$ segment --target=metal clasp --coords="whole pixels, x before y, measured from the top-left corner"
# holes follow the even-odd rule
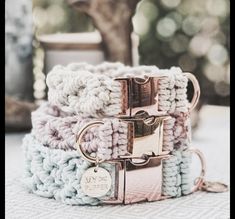
[[[146,159],[141,162],[136,163],[133,159],[125,159],[125,191],[124,204],[128,204],[143,201],[154,201],[162,199],[162,181],[163,183],[162,176],[162,163],[163,159],[167,159],[172,155],[164,155],[160,156],[146,156]]]
[[[162,148],[163,146],[163,131],[164,121],[170,118],[169,116],[161,116],[149,115],[148,112],[141,110],[143,111],[139,111],[133,116],[121,116],[118,118],[122,120],[128,122],[128,135],[131,136],[132,141],[129,141],[128,147],[127,149],[129,153],[129,156],[121,156],[121,158],[140,157],[144,154],[152,154],[156,156],[159,155],[163,154]]]
[[[153,201],[160,200],[165,198],[162,194],[162,162],[164,159],[168,159],[173,155],[152,156],[146,155],[138,158],[140,162],[135,162],[133,158],[128,158],[118,161],[112,163],[116,165],[115,182],[115,189],[114,193],[115,195],[109,198],[101,201],[104,203],[112,204],[116,204],[120,203],[127,204],[139,202],[144,201]]]
[[[141,109],[149,113],[150,115],[155,114],[158,109],[158,98],[159,80],[168,76],[163,75],[162,76],[156,77],[150,76],[152,77],[146,76],[143,78],[134,77],[132,78],[120,78],[114,79],[120,82],[122,95],[121,102],[121,115],[125,115],[132,116]],[[198,82],[195,76],[191,73],[182,73],[188,80],[192,82],[194,90],[193,97],[189,106],[189,110],[190,112],[194,109],[198,102],[200,95],[200,87]]]
[[[132,116],[137,112],[140,110],[144,110],[150,114],[155,114],[158,108],[158,83],[159,77],[151,77],[145,76],[145,78],[118,78],[114,80],[121,82],[122,99],[121,97],[122,102],[121,104],[122,110],[121,114],[124,115]]]

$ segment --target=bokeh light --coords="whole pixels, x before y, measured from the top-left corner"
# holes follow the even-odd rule
[[[133,25],[137,34],[140,35],[145,35],[149,30],[149,23],[147,19],[144,15],[143,13],[140,13],[136,14],[133,18]]]
[[[209,36],[213,36],[219,33],[220,33],[219,20],[217,17],[208,17],[204,19],[203,18],[201,25],[201,32],[206,35]]]
[[[35,27],[39,29],[44,27],[47,23],[48,20],[46,10],[40,7],[34,7],[33,14],[33,20]]]
[[[160,19],[157,24],[156,29],[157,29],[157,33],[162,37],[167,38],[172,36],[175,32],[177,28],[177,26],[174,20],[170,18],[166,17],[161,19]]]
[[[173,51],[177,53],[181,53],[186,51],[188,47],[189,41],[188,37],[182,34],[178,34],[176,35],[175,35],[173,39],[170,41],[170,45]]]
[[[137,7],[136,13],[132,19],[134,30],[140,37],[139,50],[140,64],[151,65],[156,65],[161,68],[169,68],[172,66],[180,66],[183,71],[189,71],[195,74],[198,79],[202,89],[202,98],[208,98],[206,102],[214,101],[213,104],[220,103],[229,104],[230,66],[229,46],[230,44],[229,32],[230,18],[230,0],[161,0],[157,1],[153,0],[141,0]],[[48,33],[65,32],[73,32],[90,31],[94,30],[91,20],[84,14],[72,9],[62,0],[33,0],[33,18],[36,35]],[[34,61],[37,68],[34,68],[34,72],[35,80],[42,81],[35,84],[35,88],[38,89],[35,93],[38,97],[44,95],[42,89],[44,86],[42,82],[46,80],[43,77],[43,61]],[[35,52],[36,59],[43,59],[42,51],[40,53]],[[38,50],[40,46],[35,43],[35,49]]]
[[[222,81],[221,82],[215,83],[214,88],[215,86],[215,92],[219,95],[224,97],[229,95],[230,93],[230,88],[228,84]]]
[[[215,16],[221,17],[225,17],[228,13],[229,9],[229,3],[228,1],[220,0],[207,0],[206,3],[206,8],[209,14]]]
[[[189,71],[195,74],[198,79],[202,89],[201,93],[205,101],[210,102],[211,99],[213,104],[229,104],[229,102],[230,70],[229,43],[230,45],[229,31],[230,17],[229,0],[170,0],[161,0],[159,1],[145,0],[155,4],[158,9],[158,14],[154,24],[153,20],[149,23],[148,32],[140,36],[140,64],[155,65],[161,68],[169,68],[172,66],[180,66],[183,71]],[[142,13],[141,8],[136,13]],[[157,38],[152,38],[154,34]]]
[[[219,66],[211,64],[208,63],[204,68],[204,73],[209,80],[213,82],[219,82],[224,80],[224,76],[225,74],[226,68],[222,66]]]
[[[182,24],[183,18],[181,14],[175,11],[173,11],[169,13],[168,12],[167,17],[172,19],[176,23],[177,29],[180,29]]]
[[[190,36],[192,36],[196,34],[200,29],[201,25],[200,25],[201,23],[200,18],[195,16],[189,16],[185,18],[182,24],[182,28],[185,33]]]
[[[159,13],[158,9],[156,5],[149,1],[143,0],[143,2],[142,0],[138,6],[138,9],[136,10],[141,11],[141,12],[148,20],[150,22],[153,20],[155,20],[159,14]]]
[[[189,50],[191,53],[192,54],[197,57],[201,57],[207,54],[207,53],[210,48],[212,43],[210,38],[206,36],[202,35],[195,35],[191,40],[189,44]]]
[[[174,8],[178,6],[180,4],[181,0],[161,0],[162,5],[168,8]]]
[[[65,22],[65,13],[63,9],[59,6],[55,4],[56,5],[52,5],[47,8],[46,12],[48,15],[48,22],[51,26],[55,26],[60,25],[60,24]]]
[[[212,46],[208,52],[207,56],[209,61],[213,64],[216,65],[221,65],[226,64],[224,63],[228,60],[228,56],[227,51],[223,45],[219,44],[216,44]]]

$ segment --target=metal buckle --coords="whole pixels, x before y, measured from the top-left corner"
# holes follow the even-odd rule
[[[162,148],[163,146],[163,131],[164,121],[170,118],[169,116],[159,116],[151,115],[151,116],[146,112],[142,110],[143,111],[139,111],[134,115],[136,116],[123,116],[117,117],[120,119],[128,122],[128,135],[131,136],[132,141],[129,141],[128,147],[127,149],[129,153],[129,155],[125,156],[121,156],[121,158],[141,157],[144,154],[154,154],[155,156],[163,154]]]
[[[160,200],[162,197],[162,160],[168,158],[172,155],[168,155],[153,157],[147,155],[145,160],[137,163],[132,160],[134,159],[125,159],[125,191],[124,204],[133,203],[143,201],[153,201]]]
[[[149,116],[148,112],[143,111],[139,111],[132,117],[127,116],[123,116],[117,117],[121,120],[128,123],[128,131],[127,135],[128,139],[128,143],[127,150],[129,154],[119,157],[122,158],[127,158],[140,157],[144,154],[148,154],[158,156],[156,155],[168,154],[169,152],[167,151],[163,153],[162,149],[163,143],[163,131],[164,121],[170,118],[169,116],[157,116],[153,115]],[[77,142],[81,142],[83,134],[89,129],[95,126],[98,126],[104,124],[103,121],[93,121],[86,124],[80,131],[77,136],[78,136]],[[78,150],[83,157],[93,163],[96,163],[96,158],[92,157],[87,154],[78,146]],[[98,162],[103,162],[102,160]]]
[[[122,112],[119,114],[124,115],[132,116],[140,110],[144,110],[150,114],[155,114],[158,109],[158,83],[160,79],[167,77],[162,75],[158,77],[153,77],[145,76],[145,78],[136,78],[138,77],[130,78],[118,78],[114,80],[121,82],[122,101],[121,104]],[[194,109],[198,102],[200,95],[200,87],[196,78],[192,73],[182,73],[188,80],[192,82],[194,90],[194,94],[189,106],[189,110],[190,112]]]
[[[155,201],[167,198],[162,195],[162,162],[164,159],[168,159],[173,155],[152,156],[146,155],[141,158],[137,158],[142,162],[135,163],[132,158],[129,158],[117,161],[112,161],[116,168],[115,177],[115,188],[113,197],[103,199],[102,202],[106,204],[121,204],[119,203],[127,204],[139,202],[144,201]],[[111,162],[107,161],[109,163]]]
[[[121,82],[122,97],[122,101],[121,106],[122,104],[122,110],[121,115],[126,115],[131,116],[133,115],[140,110],[144,110],[150,114],[155,114],[158,108],[158,81],[161,77],[150,77],[146,76],[145,78],[118,78],[114,80]]]

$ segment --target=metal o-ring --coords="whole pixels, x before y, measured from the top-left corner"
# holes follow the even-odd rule
[[[100,163],[104,161],[101,159],[97,161],[97,158],[95,157],[93,157],[87,154],[83,151],[81,147],[81,143],[83,136],[87,130],[93,127],[100,126],[98,125],[102,125],[105,123],[102,121],[94,121],[90,122],[83,126],[80,130],[77,135],[77,139],[76,143],[77,147],[77,150],[84,159],[87,160],[92,163],[98,163],[96,162]]]
[[[198,102],[200,97],[200,87],[198,82],[195,76],[191,73],[187,73],[189,72],[185,73],[182,73],[192,82],[194,90],[194,94],[192,99],[190,105],[189,111],[192,111],[194,109]]]
[[[191,194],[192,193],[198,190],[204,181],[205,173],[206,171],[206,167],[205,158],[202,152],[199,150],[195,148],[190,148],[185,150],[196,154],[199,158],[201,162],[201,171],[200,176],[195,179],[195,184],[191,190]]]

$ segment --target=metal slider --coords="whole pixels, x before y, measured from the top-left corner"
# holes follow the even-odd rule
[[[149,156],[144,160],[140,163],[140,162],[137,163],[132,160],[134,159],[125,159],[125,191],[124,204],[128,204],[143,201],[154,201],[162,199],[162,163],[163,159],[167,159],[172,155],[165,155],[163,156],[159,156],[157,157],[153,156]]]
[[[147,155],[141,158],[137,158],[142,161],[137,163],[131,158],[123,159],[120,163],[116,162],[116,168],[115,189],[114,196],[101,201],[104,203],[109,204],[116,204],[120,203],[127,204],[139,202],[144,201],[153,201],[160,200],[166,198],[162,194],[162,162],[164,159],[168,159],[173,155],[151,156]]]
[[[118,78],[114,80],[121,82],[121,86],[122,97],[121,102],[122,100],[121,106],[122,110],[120,114],[121,115],[125,115],[132,116],[137,112],[140,110],[144,110],[150,114],[155,114],[158,109],[158,82],[160,78],[161,77],[150,77],[146,76],[145,78]]]
[[[158,116],[152,115],[150,116],[147,112],[143,111],[139,111],[134,115],[136,116],[120,116],[119,119],[128,122],[128,136],[131,136],[127,149],[129,153],[129,155],[125,156],[121,156],[121,158],[140,157],[144,154],[153,154],[156,156],[163,154],[162,148],[163,146],[163,130],[164,122],[165,120],[171,118],[168,116]]]
[[[163,78],[167,78],[167,75],[161,75],[163,76],[153,77],[146,76],[143,78],[134,77],[128,78],[118,78],[114,80],[120,82],[122,95],[121,102],[121,111],[120,115],[125,115],[132,116],[140,110],[144,110],[150,114],[155,114],[158,109],[158,99],[159,81]],[[194,109],[198,102],[200,95],[200,87],[198,82],[195,76],[191,73],[182,73],[188,80],[192,82],[194,90],[193,97],[189,105],[189,110],[190,112]]]

